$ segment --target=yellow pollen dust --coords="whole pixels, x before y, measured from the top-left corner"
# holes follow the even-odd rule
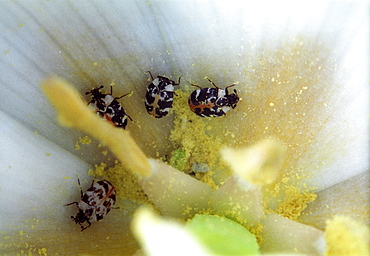
[[[282,216],[288,218],[292,220],[297,220],[303,210],[307,208],[307,205],[315,200],[317,196],[314,192],[310,192],[308,188],[307,191],[303,191],[300,189],[294,186],[288,185],[286,189],[285,188],[285,193],[286,197],[284,201],[278,205],[276,212],[277,213]]]
[[[216,188],[218,183],[226,179],[230,174],[227,165],[220,160],[219,150],[223,145],[221,139],[217,136],[208,134],[214,127],[206,123],[212,118],[204,118],[198,116],[189,109],[188,102],[189,92],[185,91],[176,91],[177,95],[173,107],[175,114],[174,127],[171,131],[170,141],[175,145],[176,150],[171,153],[171,158],[169,163],[175,168],[188,174],[193,174],[195,178],[209,185],[214,188]],[[224,117],[216,117],[221,119]]]
[[[95,170],[90,169],[88,174],[97,177],[103,177],[113,183],[117,191],[118,196],[123,199],[129,199],[134,202],[142,204],[144,203],[149,204],[148,199],[146,195],[139,184],[136,176],[132,173],[122,166],[122,164],[116,161],[114,167],[109,167],[104,163],[100,163],[99,165],[95,165]]]
[[[79,137],[79,142],[85,145],[88,145],[92,143],[92,141],[90,137],[88,136],[82,136],[84,137]]]

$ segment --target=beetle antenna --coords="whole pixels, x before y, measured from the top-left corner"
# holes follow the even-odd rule
[[[207,79],[208,81],[212,83],[215,88],[219,89],[218,85],[217,87],[214,82],[208,78]]]
[[[193,84],[188,81],[185,79],[186,82],[191,85],[199,88],[201,89],[203,88],[198,85],[194,84]]]
[[[146,71],[146,73],[149,73],[152,80],[154,80],[154,79],[151,72],[150,71]]]
[[[175,85],[179,85],[180,83],[180,79],[184,76],[181,75],[178,79],[178,83],[176,84],[172,84]]]
[[[113,98],[116,100],[124,97],[131,94],[131,92],[129,93],[127,93],[121,96]]]
[[[225,89],[232,87],[237,85],[238,84],[233,84],[231,85],[226,87]]]

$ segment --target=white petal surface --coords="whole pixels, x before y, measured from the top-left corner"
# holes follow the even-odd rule
[[[261,246],[261,253],[279,253],[311,255],[323,255],[325,248],[325,243],[323,240],[323,232],[310,226],[299,223],[285,218],[276,214],[268,214],[266,219],[262,220],[264,227],[262,234],[264,240]]]
[[[86,185],[86,170],[90,169],[87,164],[46,139],[21,125],[2,112],[0,112],[0,116],[2,121],[0,125],[1,139],[0,149],[1,191],[1,198],[0,202],[2,225],[2,230],[6,227],[6,223],[18,223],[26,219],[35,218],[49,218],[59,220],[64,220],[66,216],[66,212],[70,212],[63,205],[78,199],[79,195],[79,191],[76,174]]]
[[[311,225],[322,230],[324,230],[327,219],[337,214],[343,215],[363,222],[364,223],[369,223],[370,215],[370,190],[369,192],[370,182],[370,172],[364,172],[353,177],[347,180],[330,187],[317,193],[317,197],[315,201],[310,204],[302,213],[302,216],[299,218],[300,222]]]

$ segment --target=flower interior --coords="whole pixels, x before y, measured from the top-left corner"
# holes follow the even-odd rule
[[[217,215],[234,221],[252,233],[260,247],[260,252],[305,253],[315,255],[325,251],[323,230],[299,222],[301,214],[316,197],[314,185],[305,183],[314,173],[330,165],[339,153],[326,152],[316,156],[315,164],[302,160],[313,154],[326,124],[334,117],[330,114],[339,104],[331,92],[342,83],[335,80],[331,74],[335,72],[336,64],[328,57],[328,50],[322,45],[316,45],[314,41],[306,38],[296,38],[269,50],[265,49],[245,70],[240,81],[229,80],[225,86],[237,83],[235,87],[241,98],[236,108],[229,111],[226,116],[215,118],[202,118],[190,111],[187,101],[191,92],[196,89],[190,85],[182,85],[176,92],[172,113],[174,117],[170,136],[161,138],[167,148],[156,151],[155,145],[148,150],[148,144],[142,144],[137,132],[133,133],[113,126],[90,111],[80,97],[79,93],[67,82],[55,77],[45,80],[42,85],[43,91],[57,111],[59,120],[62,125],[80,130],[98,141],[107,148],[101,148],[102,154],[106,154],[108,148],[116,157],[115,164],[98,163],[88,172],[95,177],[109,180],[116,188],[122,210],[129,208],[135,209],[141,205],[150,205],[161,215],[185,222],[201,215]],[[76,142],[76,150],[90,143],[89,136]],[[211,87],[207,80],[191,81],[203,87]],[[133,253],[139,246],[133,242],[127,253]],[[147,113],[130,113],[134,120],[143,120],[136,116]],[[107,244],[98,249],[113,252]],[[147,116],[148,122],[157,122],[154,118]],[[156,158],[146,157],[149,150]],[[132,127],[146,124],[132,122]],[[130,214],[119,218],[131,218]]]

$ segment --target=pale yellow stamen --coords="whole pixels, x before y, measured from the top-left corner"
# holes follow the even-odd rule
[[[327,225],[325,233],[325,239],[327,246],[326,250],[325,255],[332,256],[339,256],[370,255],[369,240],[370,239],[369,230],[367,226],[356,221],[348,217],[341,216],[337,216],[332,219],[327,221]]]
[[[110,148],[110,149],[122,163],[125,166],[133,172],[141,176],[149,176],[152,171],[147,158],[132,138],[129,132],[115,126],[100,118],[88,108],[88,106],[81,100],[77,91],[67,82],[59,78],[52,77],[42,82],[42,88],[45,94],[57,110],[59,120],[64,126],[76,128],[94,137]]]
[[[276,140],[266,140],[268,141],[263,141],[251,147],[235,148],[226,148],[221,151],[221,154],[223,158],[231,167],[234,171],[236,173],[252,184],[257,185],[264,185],[272,183],[277,177],[282,164],[285,151],[284,145],[280,142]]]

